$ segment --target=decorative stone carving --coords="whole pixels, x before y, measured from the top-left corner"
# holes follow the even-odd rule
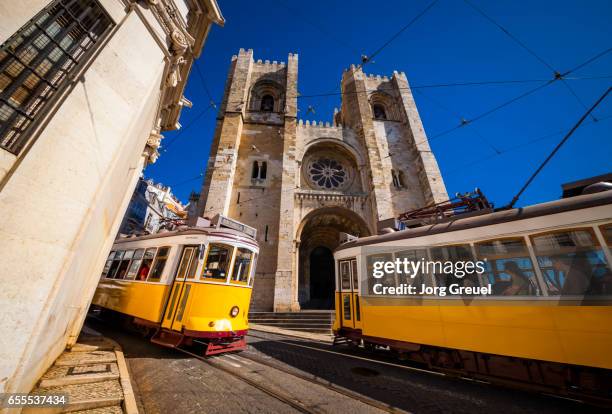
[[[171,65],[168,75],[166,79],[166,86],[171,87],[176,87],[182,79],[180,73],[180,67],[185,63],[185,59],[181,56],[177,56],[179,57],[174,58]],[[180,105],[180,102],[176,103]]]
[[[155,163],[159,156],[158,150],[161,144],[161,140],[163,139],[163,135],[159,133],[161,132],[156,128],[151,131],[142,155],[146,157],[146,165]]]

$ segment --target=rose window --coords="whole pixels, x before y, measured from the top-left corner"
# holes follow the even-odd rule
[[[315,160],[311,163],[308,169],[308,174],[312,183],[321,188],[330,189],[337,189],[344,186],[348,179],[348,175],[345,167],[339,162],[333,159],[325,158]]]

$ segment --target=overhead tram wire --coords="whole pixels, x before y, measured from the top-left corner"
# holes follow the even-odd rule
[[[559,79],[568,90],[570,93],[585,110],[587,109],[586,105],[574,90],[565,80],[563,75],[549,63],[514,35],[508,30],[481,9],[476,6],[469,0],[464,0],[465,3],[498,28],[512,40],[522,48],[534,57],[541,63],[554,73],[554,79]],[[595,121],[598,120],[591,114],[591,118]]]
[[[175,188],[193,181],[200,179],[202,179],[204,175],[204,173],[200,173],[199,175],[188,179],[168,186],[171,187]]]
[[[163,152],[167,152],[178,140],[178,138],[198,121],[202,116],[206,114],[208,110],[216,106],[212,103],[206,107],[201,111],[185,126],[173,137],[171,142],[166,146],[162,148]]]
[[[546,134],[533,139],[527,142],[505,149],[501,150],[497,153],[483,159],[480,159],[462,166],[449,172],[452,173],[459,170],[477,163],[483,162],[490,159],[529,145],[542,140],[553,137],[563,132],[563,130],[558,130],[558,131]],[[178,183],[170,186],[174,187],[183,185],[189,182],[200,179],[205,175],[202,173],[197,176]],[[238,205],[270,197],[268,195],[263,195],[237,202]],[[294,191],[298,189],[298,187],[281,190],[280,193],[284,193],[290,191]],[[598,119],[601,121],[612,119],[612,114]],[[593,120],[591,123],[595,123]]]
[[[417,143],[415,145],[430,141],[448,134],[460,128],[484,118],[501,109],[544,88],[559,80],[560,78],[555,76],[555,77],[536,87],[527,91],[484,112],[470,119],[463,119],[458,125]],[[601,52],[585,61],[574,68],[565,72],[560,76],[565,76],[591,63],[600,58],[610,51],[612,51],[612,47],[603,52]]]
[[[413,90],[452,87],[482,86],[493,85],[516,84],[523,84],[541,82],[550,82],[552,79],[544,79],[541,78],[537,79],[509,80],[476,81],[460,82],[454,82],[434,84],[415,85],[408,87],[403,87],[390,89],[384,88],[378,90],[378,91],[395,90]],[[354,91],[352,92],[334,92],[305,95],[301,94],[293,95],[287,95],[286,98],[295,98],[300,99],[333,96],[337,96],[372,93],[374,91]],[[577,77],[565,78],[568,80],[576,81],[581,80],[589,80],[608,79],[612,78],[612,75],[597,75],[599,76]],[[240,101],[228,101],[228,103],[244,103],[241,99]],[[221,102],[214,102],[218,105]]]
[[[381,52],[398,37],[406,30],[419,20],[423,16],[440,0],[433,0],[430,4],[412,19],[397,32],[370,55],[361,54],[361,61],[357,67],[358,70],[363,68],[366,64],[370,63],[374,63],[373,58]],[[329,93],[315,95],[320,97],[338,95],[342,96],[345,94],[342,92],[335,92],[341,87],[341,83],[335,87],[333,91]],[[309,97],[315,96],[314,94]],[[313,107],[311,106],[309,109]]]
[[[448,108],[448,107],[432,97],[425,94],[420,90],[416,88],[415,92],[421,96],[429,100],[437,106],[452,116],[452,117],[462,119],[461,115],[454,111]],[[472,127],[472,132],[478,137],[497,154],[499,154],[500,150],[481,134],[476,128]]]
[[[612,89],[612,87],[608,87],[601,97],[591,106],[571,129],[557,145],[531,176],[507,206],[508,209],[512,209],[523,193],[535,178],[558,151],[580,126],[593,110],[605,99]]]
[[[216,105],[214,100],[208,88],[204,77],[199,67],[198,62],[196,59],[193,66],[196,68],[196,71],[207,96],[208,96],[210,105],[216,108]]]
[[[492,154],[486,157],[476,159],[452,169],[447,173],[452,175],[454,173],[460,170],[463,171],[468,168],[473,166],[487,161],[497,157],[524,147],[526,147],[541,141],[552,138],[566,131],[565,129],[562,129],[539,136],[535,138],[530,139],[527,141],[510,147],[505,149],[500,150],[500,152],[496,154]],[[608,120],[612,119],[612,115],[601,117],[596,120],[598,121],[589,121],[588,124],[594,124]]]
[[[287,1],[283,0],[277,0],[277,3],[279,3],[288,10],[293,13],[300,16],[300,20],[306,23],[315,28],[329,38],[345,48],[351,51],[356,53],[360,53],[354,46],[345,41],[338,37],[328,30],[321,24],[314,22],[308,18],[302,13],[298,10],[290,6]]]
[[[426,14],[439,0],[433,0],[429,5],[418,14],[405,25],[382,45],[371,54],[362,56],[362,61],[357,68],[362,68],[365,64],[373,62],[374,57],[380,53],[406,30],[410,27]]]

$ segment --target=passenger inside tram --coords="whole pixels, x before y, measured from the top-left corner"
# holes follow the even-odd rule
[[[594,273],[588,258],[584,252],[580,252],[573,257],[566,255],[559,255],[551,257],[552,266],[557,275],[556,279],[560,281],[562,277],[564,279],[559,292],[562,295],[583,295],[589,293],[598,293],[594,281]]]
[[[520,295],[521,296],[534,294],[530,280],[520,268],[516,262],[512,261],[508,261],[504,263],[504,269],[505,273],[509,274],[511,278],[509,285],[501,292],[501,295],[508,296]]]

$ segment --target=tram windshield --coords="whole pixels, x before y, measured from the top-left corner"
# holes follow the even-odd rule
[[[221,280],[226,280],[229,267],[234,247],[222,244],[211,243],[209,247],[207,258],[203,267],[202,278]]]

